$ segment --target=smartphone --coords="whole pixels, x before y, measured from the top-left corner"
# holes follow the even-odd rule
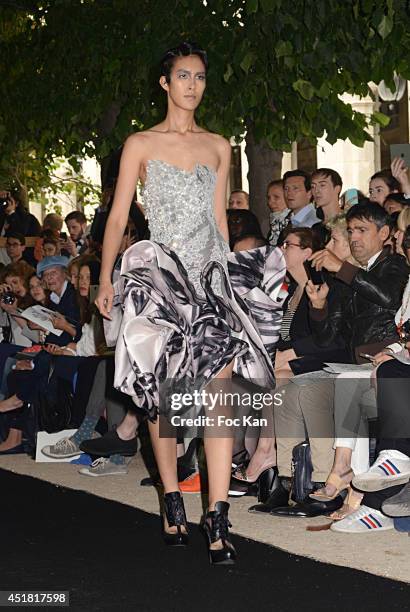
[[[397,157],[403,159],[405,163],[408,168],[410,167],[410,144],[394,144],[390,146],[390,152],[391,160]]]
[[[64,232],[60,232],[60,240],[62,241],[66,241],[67,239],[67,234]]]
[[[310,262],[306,261],[304,263],[305,270],[309,280],[311,280],[314,285],[320,285],[324,284],[325,280],[322,271],[318,271],[312,266]]]
[[[89,298],[90,304],[93,304],[98,294],[99,286],[100,285],[90,285],[89,292]]]
[[[374,355],[372,355],[364,353],[359,353],[359,356],[370,361],[373,361],[374,357]]]

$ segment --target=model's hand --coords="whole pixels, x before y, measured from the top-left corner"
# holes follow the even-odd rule
[[[399,157],[395,157],[392,161],[391,166],[391,170],[392,174],[399,182],[401,186],[403,193],[410,195],[410,181],[408,175],[408,170],[405,161]]]
[[[95,303],[101,315],[105,318],[111,320],[111,316],[109,314],[113,306],[114,290],[111,282],[107,281],[107,282],[100,284],[98,294]]]
[[[343,262],[336,255],[330,251],[326,249],[324,249],[313,254],[309,259],[314,267],[319,271],[324,268],[330,272],[338,272],[342,266]]]
[[[326,304],[326,299],[329,292],[329,286],[325,283],[318,285],[314,285],[312,281],[308,280],[305,288],[308,296],[312,305],[316,309],[323,309]]]

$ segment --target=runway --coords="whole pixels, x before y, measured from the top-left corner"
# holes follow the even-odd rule
[[[272,546],[237,536],[232,536],[239,553],[239,561],[235,567],[209,567],[205,541],[196,524],[190,524],[191,542],[187,549],[169,549],[161,540],[159,517],[126,505],[0,469],[1,511],[1,590],[64,590],[70,592],[70,610],[147,611],[244,611],[253,609],[282,611],[299,610],[343,610],[360,607],[367,610],[408,610],[410,598],[410,587],[404,583],[382,578],[360,571],[326,564],[282,551]]]

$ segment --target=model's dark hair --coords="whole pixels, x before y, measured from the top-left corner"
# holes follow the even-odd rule
[[[293,177],[301,177],[305,180],[304,181],[305,190],[308,191],[311,189],[311,178],[309,174],[303,170],[295,169],[296,170],[291,170],[286,172],[283,176],[283,183],[284,187],[287,179]]]
[[[311,177],[312,181],[315,177],[322,176],[326,178],[330,178],[331,181],[334,187],[338,186],[342,187],[342,179],[339,173],[333,169],[327,168],[318,168],[312,173]]]
[[[381,170],[377,172],[371,176],[370,181],[377,179],[381,179],[388,187],[391,192],[395,191],[400,192],[401,186],[398,180],[391,173],[390,169],[386,168]]]
[[[354,219],[365,220],[374,223],[379,231],[383,226],[390,226],[390,217],[386,211],[382,207],[375,203],[368,200],[362,201],[358,204],[353,206],[347,211],[346,218],[347,223]]]
[[[206,72],[208,69],[208,60],[206,51],[194,42],[188,41],[184,41],[177,46],[166,51],[161,60],[161,76],[165,76],[167,84],[170,84],[170,76],[172,68],[176,59],[180,57],[195,55],[199,57],[204,65]]]

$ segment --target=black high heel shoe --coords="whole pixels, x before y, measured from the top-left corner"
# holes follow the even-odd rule
[[[213,549],[209,548],[209,560],[212,565],[230,565],[235,563],[237,555],[235,549],[229,539],[229,528],[231,525],[228,519],[228,515],[229,503],[225,502],[216,502],[214,511],[208,511],[203,524],[203,527],[208,539],[209,547],[220,539],[222,543],[222,548],[218,549]]]
[[[165,524],[163,528],[163,537],[166,544],[170,546],[186,546],[189,540],[188,533],[183,532],[181,528],[183,525],[187,530],[187,522],[183,500],[180,491],[168,493],[164,494],[164,500],[165,514],[169,527],[177,527],[177,531],[174,533],[170,533],[165,530]]]

